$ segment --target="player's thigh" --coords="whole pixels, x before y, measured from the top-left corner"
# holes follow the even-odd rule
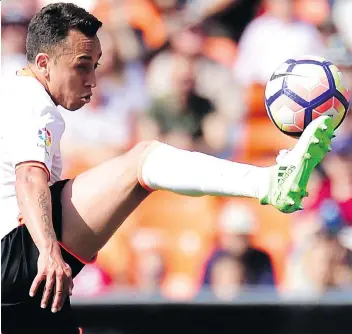
[[[128,216],[147,196],[148,192],[139,185],[137,174],[138,164],[146,149],[150,146],[152,142],[144,142],[137,145],[131,150],[125,154],[115,158],[89,170],[80,175],[66,184],[61,195],[63,230],[62,231],[62,242],[66,246],[73,252],[85,260],[89,261],[94,254],[105,244],[116,230]]]

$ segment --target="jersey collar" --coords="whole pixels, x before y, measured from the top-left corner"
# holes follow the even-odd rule
[[[22,69],[17,71],[16,74],[16,75],[21,76],[28,76],[36,78],[35,77],[35,76],[32,71],[28,68],[22,68]]]

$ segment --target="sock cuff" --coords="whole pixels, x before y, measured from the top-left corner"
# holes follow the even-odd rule
[[[162,145],[162,143],[157,141],[155,141],[152,143],[145,149],[140,158],[139,161],[137,169],[137,177],[140,184],[144,189],[150,192],[152,192],[156,190],[152,188],[151,188],[143,178],[143,166],[147,157],[150,153],[153,150],[157,147],[161,145]]]

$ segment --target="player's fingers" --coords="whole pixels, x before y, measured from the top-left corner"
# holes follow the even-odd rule
[[[70,297],[72,295],[74,284],[73,285],[72,271],[69,265],[67,264],[65,264],[65,273],[67,277],[67,281],[69,293]]]
[[[66,270],[67,279],[69,291],[70,296],[72,296],[73,286],[74,288],[72,273],[72,271],[70,267],[68,267],[68,270]]]
[[[52,306],[52,312],[54,313],[60,310],[62,306],[66,296],[64,288],[68,289],[65,280],[65,276],[63,271],[58,271],[56,274],[56,280],[55,295],[54,300]]]
[[[69,295],[72,296],[74,285],[73,280],[69,286]]]
[[[40,285],[40,284],[45,278],[46,277],[45,274],[39,272],[33,281],[31,286],[30,289],[29,295],[32,297],[35,295]]]
[[[66,263],[65,264],[65,268],[64,266],[65,273],[71,275],[72,277],[72,271],[70,266]]]
[[[45,309],[47,305],[52,292],[53,286],[54,286],[55,278],[54,272],[50,272],[47,276],[43,295],[41,303],[41,307]]]

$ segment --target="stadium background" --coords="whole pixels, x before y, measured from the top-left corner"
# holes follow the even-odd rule
[[[350,112],[333,143],[333,150],[312,177],[304,211],[290,215],[281,214],[250,199],[189,198],[165,192],[155,192],[132,214],[100,253],[96,264],[87,266],[75,281],[74,304],[81,322],[89,327],[85,333],[188,332],[192,333],[247,332],[296,333],[349,333],[352,329],[347,320],[352,303],[352,114]],[[140,140],[158,138],[178,147],[203,152],[227,159],[264,166],[272,164],[279,150],[292,147],[294,140],[280,133],[270,122],[266,114],[263,99],[264,85],[273,70],[283,61],[292,56],[306,54],[324,56],[338,65],[345,75],[348,84],[352,89],[352,0],[166,0],[71,0],[87,9],[104,22],[104,28],[100,33],[103,50],[102,65],[97,69],[98,85],[91,103],[75,114],[62,110],[68,126],[62,144],[65,177],[71,177],[107,159],[123,153]],[[3,0],[2,5],[2,79],[25,65],[25,38],[28,21],[36,11],[52,0]]]

